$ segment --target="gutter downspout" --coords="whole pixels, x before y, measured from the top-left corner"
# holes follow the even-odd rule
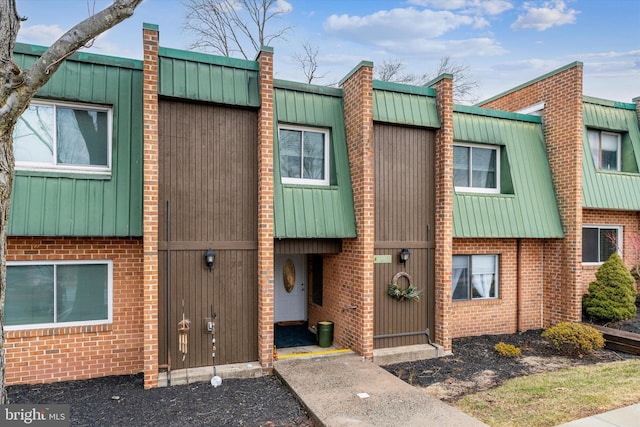
[[[522,242],[520,237],[516,239],[517,244],[516,275],[517,297],[517,310],[516,315],[517,329],[517,333],[521,333],[523,328],[522,327],[522,297],[522,270],[521,266],[522,260]]]

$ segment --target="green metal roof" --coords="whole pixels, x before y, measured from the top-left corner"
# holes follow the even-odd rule
[[[29,171],[16,171],[13,189],[9,226],[9,235],[62,236],[142,236],[142,230],[142,106],[142,62],[85,53],[77,53],[66,59],[47,84],[38,91],[35,98],[40,98],[106,105],[113,107],[112,160],[111,176],[99,176],[76,173]],[[20,67],[30,67],[46,48],[21,44],[15,44],[14,59]]]
[[[640,166],[640,131],[634,104],[615,102],[587,97],[583,97],[583,121],[584,125],[583,138],[583,206],[589,208],[625,210],[640,210],[640,175],[637,171]],[[622,167],[632,172],[617,172],[596,170],[591,153],[587,133],[587,128],[593,128],[618,132],[622,135],[623,152]]]
[[[274,115],[276,119],[274,125],[274,202],[275,224],[274,234],[276,238],[343,238],[356,236],[355,216],[344,125],[342,97],[339,89],[293,83],[276,80],[274,84]],[[277,126],[281,123],[330,129],[331,151],[331,186],[321,186],[282,184],[280,171],[278,135]]]
[[[440,122],[438,117],[435,94],[435,90],[431,88],[378,81],[373,81],[374,97],[374,106],[373,117],[374,121],[418,126],[436,128],[440,128]]]
[[[257,61],[251,61],[160,47],[159,52],[159,94],[172,97],[241,106],[256,107],[260,105],[258,82],[258,65]]]
[[[462,142],[497,145],[501,147],[501,171],[504,187],[510,194],[500,194],[454,193],[453,208],[454,237],[527,238],[556,238],[564,236],[558,211],[539,117],[464,106],[454,106],[454,142]]]

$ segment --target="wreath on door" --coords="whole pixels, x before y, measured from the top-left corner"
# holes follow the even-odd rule
[[[388,295],[400,301],[408,300],[411,301],[419,301],[424,291],[417,290],[413,285],[413,281],[412,276],[405,272],[399,272],[394,276],[389,285]],[[405,277],[410,285],[406,288],[398,287],[398,281],[401,277]]]
[[[293,289],[295,285],[295,266],[291,258],[286,260],[283,270],[283,281],[284,287],[287,293],[290,293]]]

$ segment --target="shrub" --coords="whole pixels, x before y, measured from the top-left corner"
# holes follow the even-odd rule
[[[568,355],[580,355],[589,354],[604,347],[604,340],[602,334],[594,328],[585,324],[568,322],[562,322],[547,329],[542,333],[542,337],[548,339],[559,352]]]
[[[493,347],[501,356],[508,357],[521,357],[521,349],[511,344],[507,344],[503,342],[500,342]]]
[[[596,272],[596,280],[589,284],[588,293],[583,296],[583,308],[587,315],[595,321],[618,321],[632,318],[636,316],[636,307],[635,303],[637,292],[634,279],[626,268],[620,256],[614,252],[611,256]]]

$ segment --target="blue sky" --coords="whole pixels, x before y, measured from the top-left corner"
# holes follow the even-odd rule
[[[304,76],[293,56],[302,52],[302,42],[308,42],[318,49],[319,74],[326,75],[318,84],[336,83],[363,59],[381,64],[385,61],[402,61],[407,72],[418,74],[435,72],[441,57],[448,55],[457,62],[469,66],[474,79],[479,82],[478,95],[482,100],[574,61],[584,62],[584,91],[586,95],[627,102],[640,95],[640,0],[407,0],[403,1],[349,0],[278,0],[287,12],[275,24],[292,27],[285,40],[273,43],[275,78],[304,82]],[[102,54],[134,58],[142,57],[142,22],[160,25],[160,46],[186,50],[195,37],[182,29],[186,9],[179,0],[145,0],[134,16],[101,36],[89,51]],[[28,18],[22,25],[17,41],[48,45],[73,25],[89,15],[89,6],[101,9],[110,2],[102,0],[17,0],[19,13]]]

